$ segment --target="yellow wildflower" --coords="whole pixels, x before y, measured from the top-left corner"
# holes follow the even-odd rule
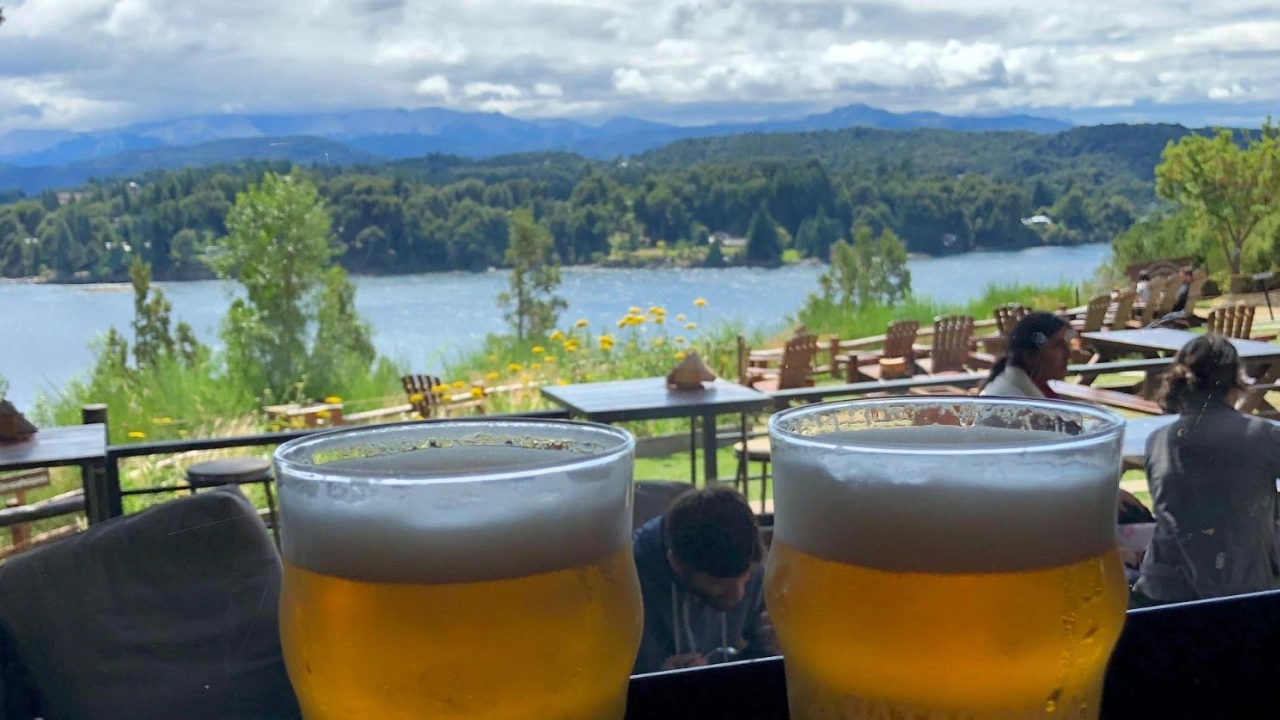
[[[542,346],[534,346],[532,349],[532,354],[537,355],[541,355],[545,353],[545,348]]]
[[[566,386],[564,385],[569,385],[569,381],[565,379],[562,378],[557,380],[557,385]]]
[[[549,364],[555,362],[556,358],[551,355],[546,355],[543,359],[544,362]]]
[[[652,345],[655,347],[662,347],[665,343],[665,338],[657,337],[652,340]]]
[[[614,345],[614,339],[608,335],[602,335],[598,340],[599,348],[603,351],[608,351],[612,349]]]
[[[686,357],[686,353],[683,351],[678,351],[674,353],[675,360],[683,361]]]
[[[145,439],[146,436],[144,432],[138,431],[130,431],[127,435],[128,438],[133,439]]]
[[[519,372],[523,369],[521,364],[516,363],[512,363],[508,365],[508,370],[513,373]]]
[[[707,301],[703,298],[696,298],[693,304],[697,307],[703,307],[707,305]]]
[[[437,385],[432,388],[432,393],[436,395],[443,395],[447,393],[449,388],[445,385]]]
[[[575,322],[575,328],[586,328],[589,324],[586,319],[580,319]]]
[[[673,341],[677,344],[683,344],[686,342],[686,338],[682,336],[676,336]]]
[[[686,321],[686,315],[682,313],[676,315],[676,320],[680,322],[682,322]]]
[[[620,329],[624,327],[629,324],[627,318],[624,318],[617,321],[616,327]]]
[[[657,315],[652,318],[653,322],[658,325],[664,325],[665,317],[661,315]]]
[[[178,433],[179,437],[183,438],[187,437],[189,433],[188,430],[184,429],[179,429]]]
[[[321,410],[316,413],[316,417],[320,419],[328,419],[330,416],[330,411],[326,410]]]
[[[554,330],[551,334],[548,339],[554,342],[559,342],[563,340],[565,336],[563,332],[559,330]]]
[[[629,308],[628,313],[632,315],[639,315],[643,313],[643,310],[637,306],[633,306]]]
[[[421,393],[415,393],[409,396],[409,400],[410,404],[418,404],[423,402],[425,398]]]
[[[528,367],[532,371],[539,371],[542,367],[540,363],[533,363]]]
[[[476,386],[472,386],[470,390],[471,396],[474,398],[483,398],[485,394],[484,388]]]
[[[487,380],[494,381],[499,380],[500,374],[496,372],[489,372],[486,376]]]
[[[324,399],[325,404],[338,404],[342,403],[342,398],[335,396],[329,396]]]
[[[452,388],[456,390],[461,390],[467,388],[467,383],[459,380],[452,383]]]
[[[627,317],[627,323],[630,325],[642,325],[645,321],[645,317],[642,315],[632,315]]]
[[[685,325],[686,330],[693,330],[697,329],[697,324],[693,322],[690,322]]]
[[[658,306],[651,306],[648,312],[653,315],[666,315],[666,310]]]
[[[171,424],[174,422],[172,418],[168,417],[163,417],[161,418],[152,418],[151,423],[159,425],[164,425]]]

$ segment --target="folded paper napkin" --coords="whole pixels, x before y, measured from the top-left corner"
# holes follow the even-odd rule
[[[690,352],[680,363],[667,374],[666,381],[669,388],[680,390],[705,390],[703,383],[716,380],[716,375],[701,358],[697,353]]]
[[[37,428],[22,415],[10,401],[0,399],[0,442],[24,441],[37,432]]]

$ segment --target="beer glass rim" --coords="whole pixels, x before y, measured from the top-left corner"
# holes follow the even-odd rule
[[[605,424],[573,420],[507,417],[473,417],[419,420],[323,431],[290,440],[278,446],[272,455],[278,470],[292,477],[314,481],[347,482],[354,480],[374,481],[381,485],[420,485],[454,483],[484,483],[534,477],[551,473],[570,473],[616,461],[634,452],[635,438],[629,431]],[[471,471],[447,470],[388,470],[352,467],[348,464],[334,468],[331,463],[338,460],[378,457],[430,448],[433,430],[442,428],[481,431],[485,429],[504,428],[527,435],[534,439],[566,439],[567,431],[572,431],[579,436],[567,440],[571,443],[599,442],[600,446],[567,458],[561,457],[490,470]],[[314,463],[314,455],[335,441],[353,435],[369,435],[368,446],[376,446],[379,441],[386,442],[397,435],[414,437],[417,442],[387,446],[386,451],[335,458],[327,462]]]
[[[1045,398],[1022,398],[971,396],[920,396],[914,397],[869,398],[825,402],[779,411],[768,419],[768,431],[772,438],[797,446],[823,450],[834,450],[872,455],[883,454],[923,456],[976,455],[1015,455],[1055,453],[1108,441],[1124,430],[1126,420],[1116,412],[1088,404]],[[1012,442],[993,442],[980,445],[941,446],[871,443],[858,443],[855,434],[842,436],[839,441],[827,441],[791,430],[787,426],[798,419],[850,409],[879,407],[974,406],[1039,409],[1077,414],[1098,422],[1096,426],[1077,435],[1063,434],[1052,439],[1038,439],[1034,443]]]

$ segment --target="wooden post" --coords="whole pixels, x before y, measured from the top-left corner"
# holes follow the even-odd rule
[[[838,336],[833,334],[829,336],[828,344],[830,377],[834,380],[838,380],[841,376],[837,361],[837,357],[840,353],[840,341]]]
[[[738,383],[742,385],[748,385],[747,366],[748,350],[745,339],[742,335],[738,335],[736,339],[737,351],[737,365]]]
[[[113,492],[108,474],[107,459],[104,455],[101,459],[83,463],[81,467],[86,515],[90,524],[100,522],[114,516],[122,514],[118,477],[112,473],[115,478],[115,487]],[[108,417],[107,406],[102,403],[82,406],[82,424],[102,424],[106,435]]]

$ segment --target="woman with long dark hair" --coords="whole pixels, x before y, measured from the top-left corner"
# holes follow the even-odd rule
[[[1277,536],[1277,479],[1280,475],[1280,426],[1236,411],[1232,402],[1241,389],[1241,367],[1237,351],[1227,338],[1211,334],[1193,339],[1176,354],[1175,362],[1166,373],[1160,402],[1167,412],[1179,414],[1178,420],[1151,435],[1146,446],[1146,470],[1157,528],[1141,565],[1141,575],[1133,590],[1139,598],[1159,602],[1178,602],[1280,588],[1280,543]]]
[[[1065,320],[1051,313],[1033,312],[1021,319],[1010,333],[1005,354],[992,367],[980,390],[980,395],[1033,398],[1057,398],[1049,385],[1049,381],[1065,379],[1070,353],[1070,341],[1073,331]]]

